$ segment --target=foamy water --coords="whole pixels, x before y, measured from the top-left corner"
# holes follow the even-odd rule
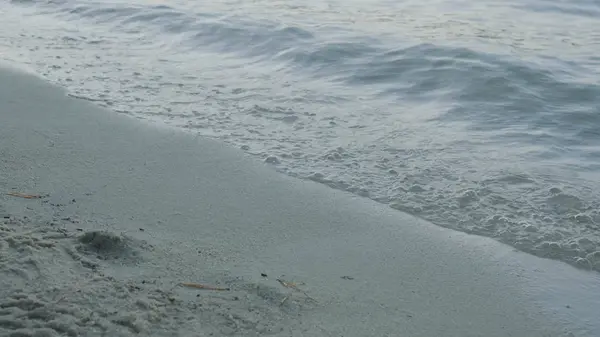
[[[490,237],[539,256],[557,259],[588,269],[600,269],[600,53],[600,4],[596,1],[407,1],[219,1],[215,2],[173,1],[63,1],[14,1],[1,3],[0,58],[26,67],[67,88],[70,94],[137,118],[164,123],[206,136],[218,138],[260,158],[286,174],[313,180],[372,199],[446,227]]]

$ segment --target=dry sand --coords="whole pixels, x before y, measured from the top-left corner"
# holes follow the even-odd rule
[[[593,318],[600,306],[597,275],[523,254],[490,240],[447,230],[366,200],[313,183],[279,175],[265,165],[219,143],[113,114],[89,103],[68,98],[62,91],[32,76],[3,68],[0,72],[0,278],[0,336],[459,336],[597,336],[600,331]],[[180,285],[185,282],[198,283],[227,290],[196,289]],[[7,194],[15,192],[39,195],[35,200]]]

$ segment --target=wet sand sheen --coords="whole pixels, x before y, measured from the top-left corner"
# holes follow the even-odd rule
[[[149,125],[99,109],[90,104],[66,97],[62,91],[31,76],[4,69],[0,73],[0,184],[1,242],[0,293],[3,322],[0,332],[24,336],[58,336],[73,333],[84,336],[126,336],[139,333],[154,336],[226,335],[239,336],[563,336],[570,322],[558,322],[536,299],[527,267],[534,265],[541,274],[568,267],[515,252],[494,241],[442,229],[370,201],[311,182],[286,177],[224,145],[165,128]],[[180,286],[184,283],[205,284],[225,291]],[[32,200],[4,193],[40,194],[45,197]]]

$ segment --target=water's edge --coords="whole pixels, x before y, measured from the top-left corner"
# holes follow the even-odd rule
[[[280,173],[311,180],[373,200],[447,228],[492,238],[534,255],[563,261],[581,268],[600,271],[600,154],[600,87],[593,69],[600,61],[592,55],[599,36],[590,29],[597,20],[594,16],[582,16],[562,7],[558,13],[494,2],[446,11],[443,18],[426,8],[390,6],[386,11],[369,10],[355,3],[333,11],[314,3],[289,7],[294,1],[275,3],[260,1],[227,15],[232,4],[226,1],[200,8],[179,0],[164,6],[122,1],[108,4],[83,1],[15,2],[0,5],[5,14],[5,34],[0,41],[0,57],[26,66],[47,80],[66,89],[69,95],[136,118],[160,123],[222,141],[264,161]],[[577,15],[581,26],[565,31],[564,21],[552,19],[552,15]],[[508,17],[525,16],[532,26],[516,26]],[[491,15],[484,24],[475,19],[480,13]],[[488,12],[486,6],[505,13],[505,17]],[[274,21],[275,13],[284,19]],[[524,36],[523,28],[533,32]]]

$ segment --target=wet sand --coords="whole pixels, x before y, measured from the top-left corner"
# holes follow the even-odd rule
[[[520,253],[492,240],[444,229],[384,206],[313,182],[298,180],[275,173],[269,166],[217,142],[95,108],[91,103],[66,97],[65,93],[35,77],[3,68],[0,73],[0,299],[0,336],[382,336],[593,336],[596,327],[582,316],[600,305],[594,284],[598,276],[565,265]],[[586,292],[568,293],[561,280],[549,281],[552,277],[578,281]],[[181,283],[203,284],[214,289],[189,288]],[[31,199],[8,192],[39,196]]]

